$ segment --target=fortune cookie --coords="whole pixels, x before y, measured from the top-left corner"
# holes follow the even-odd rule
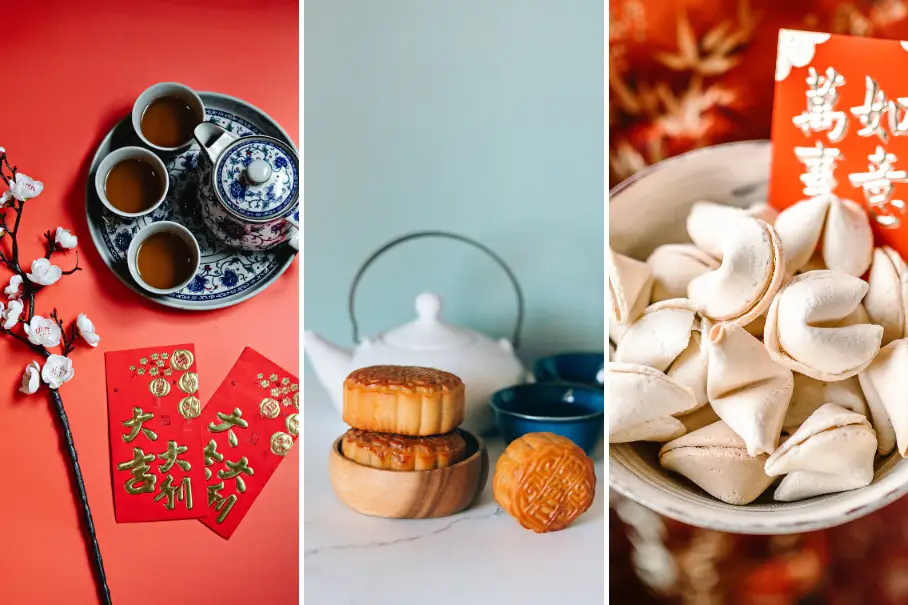
[[[866,417],[828,402],[819,408],[766,460],[765,471],[768,476],[786,475],[776,490],[773,498],[780,501],[794,501],[825,494],[851,490],[869,485],[872,480],[874,456],[877,449],[877,438]]]
[[[835,382],[828,382],[820,381],[795,372],[793,393],[782,428],[782,434],[792,435],[819,407],[826,403],[832,403],[852,412],[857,413],[870,419],[870,412],[857,376]]]
[[[741,437],[750,456],[754,456],[775,451],[793,390],[793,377],[791,371],[773,362],[761,343],[743,328],[734,324],[717,324],[710,328],[706,339],[708,356],[707,383],[707,392],[710,404],[721,419],[736,433]]]
[[[859,278],[833,271],[812,271],[794,277],[779,292],[770,306],[764,333],[764,345],[774,361],[783,366],[816,379],[827,381],[843,380],[855,375],[869,365],[879,350],[883,331],[881,326],[868,323],[860,302],[868,290],[868,284]]]
[[[638,364],[610,362],[608,366],[608,400],[609,443],[618,443],[641,441],[665,442],[680,436],[686,432],[685,425],[674,417],[699,407],[692,390],[653,368]]]
[[[696,245],[707,252],[722,260],[719,268],[707,272],[691,280],[688,286],[688,298],[695,303],[701,315],[712,322],[729,322],[744,326],[756,320],[765,313],[773,297],[781,286],[784,273],[784,261],[781,243],[773,228],[766,222],[749,217],[742,213],[726,213],[725,220],[713,229],[689,232]]]
[[[670,299],[685,298],[690,281],[708,271],[718,269],[719,261],[692,244],[666,244],[656,248],[648,258],[646,262],[651,268],[653,276],[653,285],[651,299],[652,303]]]
[[[647,263],[633,259],[610,250],[609,279],[609,338],[616,343],[620,342],[626,329],[638,318],[649,303],[652,289],[652,272],[650,267]]]
[[[731,217],[744,216],[761,220],[772,225],[778,215],[777,211],[765,203],[756,203],[747,208],[743,208],[707,201],[698,201],[693,204],[686,220],[686,229],[693,242],[710,240],[710,232],[722,228],[725,222]],[[713,256],[718,257],[720,250],[714,250]]]
[[[662,372],[693,390],[699,405],[706,405],[706,358],[699,331],[700,326],[694,305],[686,299],[671,299],[651,305],[645,309],[642,315],[626,332],[617,348],[614,360],[618,362],[646,365]]]
[[[774,480],[764,472],[764,465],[767,459],[767,455],[750,456],[742,439],[721,420],[664,444],[659,454],[660,463],[664,468],[681,474],[713,496],[729,504],[738,505],[749,504],[768,488]]]
[[[871,321],[883,327],[882,345],[886,345],[895,340],[908,336],[908,268],[898,252],[886,246],[874,249],[873,260],[868,278],[869,289],[862,303]]]
[[[807,264],[819,245],[823,263],[827,269],[858,277],[863,275],[870,266],[873,252],[873,235],[867,214],[862,206],[852,201],[829,196],[822,196],[798,202],[779,213],[774,225],[785,251],[786,274],[793,275]]]
[[[890,453],[897,444],[899,452],[904,458],[908,452],[908,339],[902,338],[894,341],[882,348],[871,364],[859,374],[858,378],[869,408],[879,443],[879,454],[884,455]]]

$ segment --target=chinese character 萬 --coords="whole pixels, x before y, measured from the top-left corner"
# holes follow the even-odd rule
[[[809,67],[809,74],[806,80],[809,88],[806,94],[807,100],[807,109],[799,115],[793,118],[794,125],[800,129],[804,135],[808,135],[812,132],[821,132],[826,131],[828,140],[833,143],[841,141],[844,137],[848,124],[848,118],[845,112],[836,109],[838,98],[837,87],[845,83],[844,77],[839,74],[831,67],[826,70],[825,75],[819,75],[813,67]]]

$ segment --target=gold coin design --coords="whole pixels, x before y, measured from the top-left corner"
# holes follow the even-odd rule
[[[280,413],[280,407],[277,401],[271,398],[264,398],[260,404],[260,412],[263,417],[269,419],[275,419]]]
[[[270,440],[270,444],[271,452],[280,456],[285,456],[293,446],[293,441],[291,436],[282,432],[278,432],[273,434]]]
[[[187,371],[192,365],[194,361],[194,355],[188,350],[175,350],[171,356],[170,360],[170,364],[173,369],[180,371]]]
[[[200,401],[197,397],[190,395],[181,400],[178,406],[179,411],[182,416],[187,419],[192,419],[196,418],[200,415],[201,407]]]
[[[154,397],[158,398],[162,398],[168,395],[171,388],[169,383],[163,378],[156,378],[149,383],[149,390]]]
[[[288,432],[293,436],[298,436],[298,414],[290,414],[286,419],[285,423]]]
[[[293,404],[298,411],[300,409],[299,398],[299,392],[295,392],[292,399]]]
[[[189,395],[195,394],[198,390],[198,377],[196,373],[192,372],[186,372],[179,378],[179,386],[182,391]]]

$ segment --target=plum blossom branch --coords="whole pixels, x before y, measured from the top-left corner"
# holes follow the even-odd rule
[[[36,393],[44,382],[48,390],[60,427],[81,503],[82,519],[91,550],[99,595],[105,605],[110,605],[111,597],[86,490],[69,422],[59,390],[61,386],[74,377],[73,361],[68,357],[75,349],[79,335],[90,347],[96,347],[100,339],[91,321],[83,313],[72,323],[68,331],[56,308],[45,318],[36,314],[35,297],[38,292],[60,280],[65,275],[71,275],[81,270],[77,251],[74,268],[64,271],[50,261],[54,255],[76,247],[78,239],[62,227],[43,233],[46,243],[44,256],[33,261],[30,273],[23,269],[20,259],[19,232],[26,202],[42,193],[43,184],[17,171],[17,167],[10,164],[5,150],[0,146],[0,180],[8,189],[0,194],[0,245],[5,238],[11,240],[9,254],[0,249],[0,266],[6,266],[13,274],[7,286],[0,284],[7,301],[0,297],[0,333],[20,341],[44,359],[43,366],[37,361],[31,361],[23,372],[20,392],[30,395]],[[9,212],[16,216],[11,228]],[[59,346],[62,355],[51,352]]]

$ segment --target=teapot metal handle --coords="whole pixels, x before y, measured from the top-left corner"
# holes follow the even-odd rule
[[[370,255],[363,263],[357,272],[352,282],[348,298],[348,309],[353,331],[353,341],[357,344],[361,342],[359,336],[359,327],[355,315],[355,295],[358,284],[368,267],[380,256],[393,247],[410,240],[430,237],[445,238],[462,242],[481,250],[499,265],[507,275],[516,293],[518,305],[516,323],[513,336],[511,340],[514,348],[518,348],[524,317],[524,296],[519,283],[514,273],[501,257],[486,246],[474,240],[458,234],[441,231],[423,231],[403,235],[386,243]]]

